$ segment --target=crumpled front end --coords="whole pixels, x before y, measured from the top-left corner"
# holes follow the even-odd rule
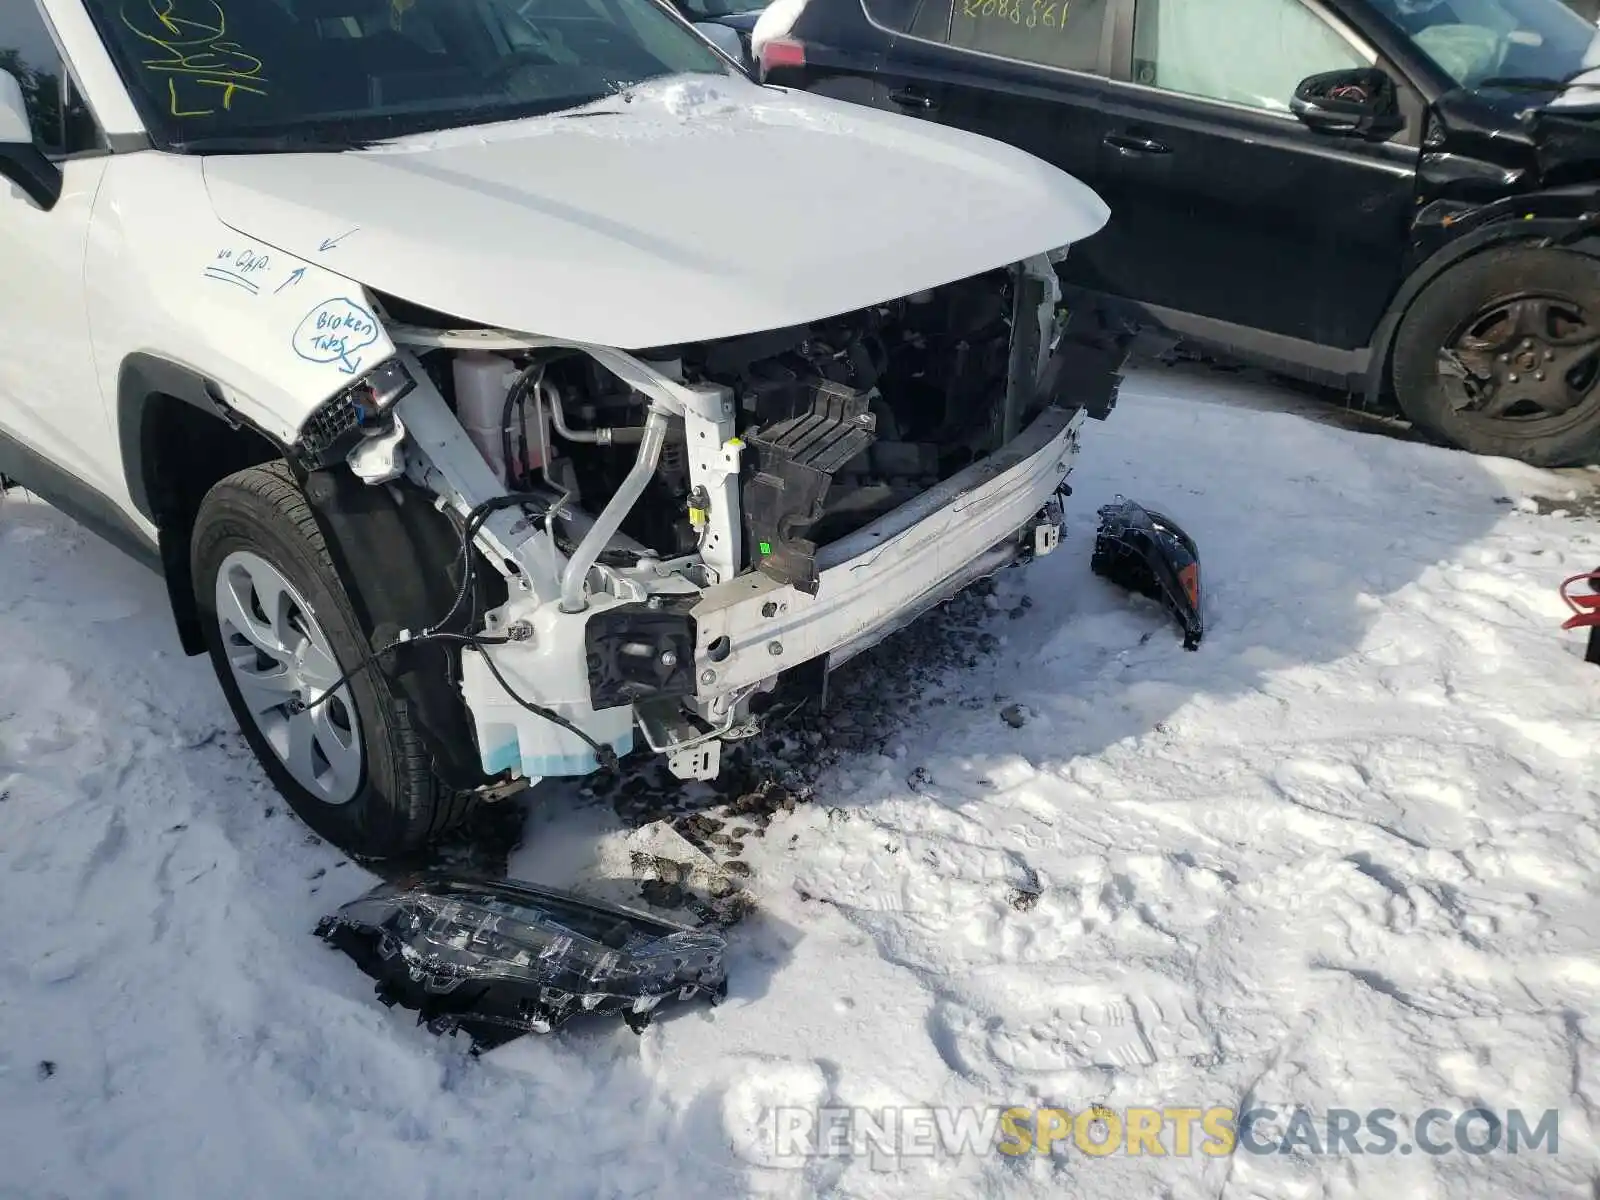
[[[1107,416],[1114,406],[1124,348],[1063,312],[1050,255],[804,326],[636,352],[481,327],[452,327],[391,297],[378,300],[399,352],[386,374],[356,385],[335,437],[302,446],[324,466],[339,453],[366,482],[422,491],[456,516],[466,569],[453,610],[429,629],[402,631],[401,639],[446,638],[458,652],[457,681],[485,778],[503,784],[588,774],[642,745],[665,755],[678,777],[708,779],[719,773],[721,745],[755,733],[782,680],[829,670],[985,575],[1056,548],[1083,421]]]

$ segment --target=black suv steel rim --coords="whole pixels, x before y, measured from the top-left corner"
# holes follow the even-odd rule
[[[1600,330],[1583,305],[1563,295],[1527,293],[1496,301],[1482,308],[1452,332],[1439,356],[1439,372],[1455,412],[1470,421],[1491,422],[1504,431],[1509,426],[1519,433],[1543,436],[1583,421],[1600,405]]]

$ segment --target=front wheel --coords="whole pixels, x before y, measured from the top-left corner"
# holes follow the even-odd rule
[[[452,793],[436,780],[403,705],[397,702],[377,669],[356,670],[368,657],[366,640],[304,496],[282,461],[240,471],[219,481],[205,497],[196,520],[191,553],[196,598],[210,655],[223,691],[245,737],[272,782],[306,825],[350,854],[364,858],[385,858],[413,851],[460,820],[471,803],[470,795]]]
[[[1395,342],[1393,373],[1397,402],[1414,424],[1437,439],[1476,454],[1510,457],[1541,467],[1581,465],[1600,457],[1600,264],[1578,253],[1518,246],[1483,252],[1444,272],[1419,294],[1402,323]]]

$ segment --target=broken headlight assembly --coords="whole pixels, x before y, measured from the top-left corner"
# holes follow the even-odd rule
[[[1163,603],[1183,629],[1185,650],[1197,650],[1205,631],[1204,605],[1201,587],[1199,551],[1193,539],[1170,518],[1119,496],[1115,503],[1099,508],[1100,523],[1091,559],[1091,571],[1118,586]]]
[[[319,922],[316,935],[348,954],[376,983],[380,1001],[418,1011],[418,1020],[436,1033],[467,1032],[477,1049],[491,1048],[529,1032],[546,1033],[580,1013],[617,1014],[638,1033],[662,1001],[706,996],[715,1004],[725,996],[724,938],[718,933],[681,925],[634,910],[523,883],[425,874],[378,886]]]
[[[390,358],[323,403],[304,423],[297,444],[299,457],[307,470],[322,469],[344,460],[364,439],[381,435],[389,426],[388,416],[394,405],[416,387],[416,381],[400,358]]]

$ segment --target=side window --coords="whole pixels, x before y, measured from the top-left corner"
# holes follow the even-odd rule
[[[99,141],[95,122],[70,79],[33,0],[7,0],[0,8],[0,68],[11,72],[20,83],[37,145],[48,154],[61,155],[97,148]]]
[[[950,40],[952,26],[953,4],[960,0],[922,0],[914,6],[907,31],[910,36],[929,41],[944,43]]]
[[[1012,60],[1090,73],[1097,68],[1111,0],[922,0],[908,31],[912,36],[947,43],[956,48],[980,52]]]
[[[909,32],[920,9],[942,6],[948,16],[949,0],[861,0],[871,21],[893,32]],[[943,40],[942,34],[935,40]]]
[[[1135,82],[1193,96],[1286,113],[1296,87],[1305,77],[1322,72],[1371,66],[1373,61],[1361,53],[1318,13],[1299,0],[1136,0],[1133,67]]]

